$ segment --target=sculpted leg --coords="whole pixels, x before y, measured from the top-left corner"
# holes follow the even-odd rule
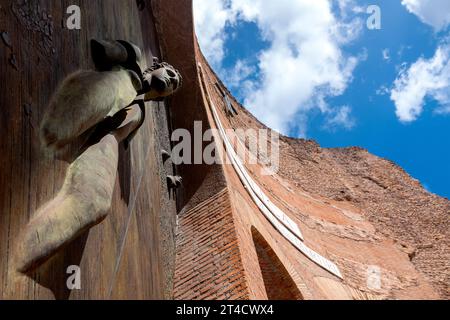
[[[73,240],[88,229],[101,222],[107,215],[111,205],[118,163],[118,144],[140,125],[143,116],[140,108],[135,105],[119,112],[114,118],[123,119],[113,132],[106,134],[96,143],[90,146],[70,165],[62,188],[55,198],[39,209],[24,231],[22,240],[17,251],[16,260],[17,271],[25,273],[37,267],[53,255],[57,250]]]

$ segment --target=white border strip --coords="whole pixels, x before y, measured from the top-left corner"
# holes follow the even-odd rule
[[[343,279],[341,272],[335,264],[308,247],[301,241],[303,237],[297,225],[280,209],[274,204],[270,200],[259,187],[250,176],[230,143],[217,113],[215,106],[210,98],[208,90],[205,83],[201,64],[199,64],[201,79],[207,91],[206,94],[213,116],[220,133],[221,137],[225,144],[225,148],[235,170],[253,200],[265,216],[278,231],[293,245],[308,258],[326,270],[340,278]]]

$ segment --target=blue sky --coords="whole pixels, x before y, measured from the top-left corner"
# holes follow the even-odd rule
[[[450,198],[450,60],[450,0],[386,0],[382,1],[344,0],[282,0],[271,2],[260,0],[193,0],[197,34],[203,51],[212,65],[236,97],[263,122],[287,135],[317,140],[323,147],[362,146],[377,155],[394,161],[425,186],[431,192]],[[365,24],[370,15],[366,12],[368,5],[377,5],[381,10],[381,30],[369,30]]]

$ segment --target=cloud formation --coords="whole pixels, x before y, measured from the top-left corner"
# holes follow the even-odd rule
[[[297,135],[306,135],[305,123],[292,123],[296,120],[303,119],[309,110],[317,108],[331,119],[337,115],[341,115],[333,122],[333,126],[350,118],[350,107],[346,106],[343,113],[326,103],[328,98],[343,94],[352,79],[352,74],[358,62],[358,57],[346,56],[341,47],[357,38],[364,22],[346,13],[353,9],[353,0],[340,0],[337,7],[333,7],[335,1],[327,0],[280,0],[276,1],[256,0],[194,0],[196,31],[203,51],[213,66],[218,67],[224,54],[223,46],[226,38],[225,28],[228,22],[230,25],[243,21],[256,23],[263,39],[269,43],[269,48],[258,53],[258,68],[260,76],[258,80],[246,80],[243,87],[244,103],[262,122],[283,133],[291,133],[292,128],[297,128]],[[232,79],[234,83],[239,82],[238,75]]]
[[[450,23],[450,0],[402,0],[402,4],[406,7],[408,11],[418,16],[421,21],[433,27],[436,31],[440,31],[446,28]]]
[[[352,129],[355,125],[355,121],[351,115],[351,109],[349,106],[345,105],[335,109],[327,116],[325,124],[326,128],[327,129],[331,131],[335,131],[337,128],[342,127],[348,130]]]
[[[429,59],[421,58],[408,68],[403,68],[394,83],[394,87],[391,91],[391,100],[395,102],[397,116],[401,122],[411,122],[416,120],[422,113],[427,98],[435,100],[438,104],[438,108],[434,112],[441,113],[450,113],[450,43],[446,41],[439,45],[434,56]]]
[[[202,48],[202,50],[209,62],[214,66],[219,66],[224,56],[224,44],[226,37],[224,30],[226,25],[234,20],[233,14],[229,9],[223,0],[194,0],[193,6],[195,17],[195,26],[197,35]]]

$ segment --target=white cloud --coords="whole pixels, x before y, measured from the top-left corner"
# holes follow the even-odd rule
[[[334,130],[338,127],[343,127],[348,130],[352,129],[355,125],[355,121],[351,115],[351,108],[348,106],[342,106],[338,108],[333,110],[326,120],[326,128],[333,131]]]
[[[450,113],[450,43],[444,41],[438,48],[435,54],[432,58],[428,59],[421,58],[409,67],[409,69],[403,68],[394,83],[394,87],[391,92],[391,98],[395,103],[397,116],[403,122],[411,122],[416,120],[421,114],[427,98],[434,99],[439,105],[435,112],[440,113]]]
[[[381,85],[376,91],[376,94],[380,96],[382,96],[390,94],[391,89],[389,88],[385,85]]]
[[[402,0],[402,4],[406,7],[408,11],[418,16],[422,22],[430,25],[437,31],[445,29],[450,23],[450,0]]]
[[[228,85],[230,89],[239,89],[242,85],[243,82],[247,80],[249,76],[256,72],[256,68],[247,61],[241,60],[237,60],[233,68],[228,70],[222,70],[221,75],[223,78],[222,80]]]
[[[269,42],[269,48],[259,53],[258,59],[259,79],[255,81],[246,80],[243,86],[246,91],[244,104],[262,121],[271,127],[286,134],[293,125],[292,121],[302,118],[310,109],[319,108],[323,113],[331,114],[334,108],[325,103],[327,98],[340,95],[345,91],[352,78],[352,73],[358,62],[360,57],[346,56],[341,47],[357,38],[364,22],[352,14],[350,19],[344,14],[346,9],[351,10],[354,0],[339,0],[337,11],[333,0],[280,0],[276,1],[256,0],[227,0],[227,5],[217,0],[213,1],[221,13],[218,17],[209,9],[211,0],[194,0],[194,7],[196,11],[196,27],[202,49],[213,64],[223,58],[224,30],[227,22],[223,17],[232,23],[243,20],[257,24],[265,41]]]
[[[233,14],[228,6],[221,0],[194,0],[193,4],[195,19],[195,23],[196,33],[205,56],[212,65],[219,67],[224,55],[224,44],[226,35],[223,31],[227,23],[233,21]]]

